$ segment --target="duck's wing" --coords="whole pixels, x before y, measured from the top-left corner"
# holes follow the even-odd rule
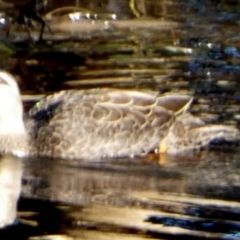
[[[172,111],[177,116],[188,111],[192,103],[193,99],[191,96],[179,95],[168,95],[166,96],[158,97],[158,102],[157,100],[158,105],[162,106],[163,107],[169,111]]]
[[[153,92],[150,94],[146,92],[134,91],[127,90],[123,91],[124,90],[116,90],[112,91],[109,91],[105,93],[103,98],[114,103],[126,103],[130,102],[137,107],[143,107],[141,108],[153,106],[154,107],[156,106],[164,108],[168,111],[172,112],[176,115],[180,115],[181,113],[186,112],[189,108],[191,104],[193,99],[191,96],[181,95],[176,94],[174,95],[159,96],[159,92]]]
[[[240,141],[240,133],[238,129],[234,126],[220,125],[211,125],[205,124],[202,120],[191,115],[191,114],[186,113],[178,117],[174,125],[170,128],[168,133],[164,139],[160,143],[160,152],[166,152],[171,154],[175,154],[186,151],[195,149],[199,149],[208,145],[214,141]]]
[[[96,89],[77,91],[78,90],[63,91],[47,96],[39,101],[34,107],[30,110],[29,115],[32,119],[38,116],[43,116],[48,115],[54,111],[59,105],[67,107],[74,106],[79,103],[80,105],[82,101],[88,102],[87,101],[96,103],[97,104],[110,104],[118,106],[131,106],[137,109],[146,109],[159,107],[163,108],[167,111],[172,111],[176,116],[188,110],[192,102],[193,98],[189,96],[177,95],[159,96],[159,93],[155,92],[151,93],[151,94],[144,92],[128,90],[121,90],[104,88],[100,89],[96,88]]]

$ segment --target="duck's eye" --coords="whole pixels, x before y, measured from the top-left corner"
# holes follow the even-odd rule
[[[8,85],[8,84],[5,79],[1,78],[0,79],[0,84],[4,84]]]

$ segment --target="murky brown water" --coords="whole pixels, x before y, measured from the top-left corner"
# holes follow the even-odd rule
[[[156,90],[162,93],[173,92],[193,95],[195,99],[191,111],[208,122],[238,125],[240,120],[239,55],[239,19],[240,3],[236,1],[162,1],[136,1],[134,6],[128,1],[57,1],[51,0],[49,11],[61,6],[72,5],[86,8],[81,19],[72,23],[68,15],[48,14],[53,19],[48,21],[53,34],[46,29],[42,43],[33,43],[22,26],[13,25],[6,41],[5,36],[6,30],[4,26],[0,29],[0,39],[1,67],[13,73],[18,77],[27,110],[39,95],[62,89],[101,87],[112,87]],[[32,236],[53,235],[47,239],[110,239],[239,239],[239,191],[240,183],[238,146],[226,145],[221,147],[217,145],[211,150],[196,152],[191,155],[174,157],[165,156],[151,161],[144,159],[121,159],[94,163],[54,161],[45,159],[29,159],[24,161],[22,197],[18,207],[19,221],[15,225],[0,232],[0,239],[36,239]],[[98,14],[100,20],[86,20],[86,14],[91,10]],[[39,27],[34,27],[30,32],[33,39],[37,39],[39,35]],[[22,171],[21,166],[11,162],[9,170]],[[110,12],[118,14],[119,20],[110,20]],[[8,13],[12,11],[12,7],[2,7],[2,11]],[[18,1],[20,7],[25,1]]]

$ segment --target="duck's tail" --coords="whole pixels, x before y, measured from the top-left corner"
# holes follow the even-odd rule
[[[220,125],[208,125],[197,128],[194,128],[190,130],[190,135],[193,141],[196,141],[196,145],[202,147],[206,146],[210,143],[214,141],[239,141],[240,139],[240,133],[237,128],[233,127],[234,126]]]
[[[180,119],[176,121],[176,122],[165,138],[161,142],[159,151],[168,153],[173,154],[190,150],[199,149],[207,146],[212,142],[220,141],[235,142],[240,141],[240,133],[238,129],[234,126],[220,125],[208,125],[203,122],[197,118],[194,117],[188,114],[187,119]]]

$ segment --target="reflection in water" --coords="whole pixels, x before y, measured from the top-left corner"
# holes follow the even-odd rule
[[[164,161],[160,161],[161,165],[159,166],[157,161],[151,161],[143,159],[124,159],[103,161],[94,163],[82,162],[77,163],[43,159],[25,162],[23,196],[36,198],[37,197],[70,203],[76,205],[86,204],[90,205],[93,204],[121,206],[132,206],[138,204],[140,200],[137,196],[144,195],[145,192],[152,193],[171,193],[179,195],[186,194],[202,197],[217,198],[233,200],[238,200],[240,196],[236,189],[240,182],[239,171],[240,164],[237,151],[220,152],[221,151],[208,151],[206,150],[186,156],[173,157],[167,156]],[[143,201],[151,207],[151,200],[147,198]]]
[[[240,182],[239,171],[239,152],[235,150],[224,151],[214,150],[196,152],[191,155],[175,157],[165,156],[164,165],[159,165],[157,161],[150,161],[146,159],[122,159],[92,163],[82,162],[69,162],[47,159],[37,159],[25,161],[22,196],[34,199],[49,199],[53,202],[65,203],[69,206],[57,206],[58,212],[57,218],[54,223],[58,230],[48,230],[48,234],[63,233],[69,236],[77,236],[81,239],[103,239],[136,237],[136,239],[161,238],[168,239],[178,234],[186,239],[197,239],[201,237],[211,237],[215,239],[221,239],[228,234],[235,237],[240,228],[239,224],[235,221],[239,218],[240,205],[238,201],[240,196],[238,187]],[[37,205],[33,203],[32,207],[43,214],[47,215],[40,218],[48,222],[49,226],[40,222],[40,227],[49,228],[52,224],[47,221],[48,215],[45,210],[39,208],[44,202]]]
[[[9,224],[13,223],[16,217],[16,209],[17,203],[21,190],[22,167],[22,163],[20,159],[10,156],[3,156],[0,160],[0,227],[3,227]]]

